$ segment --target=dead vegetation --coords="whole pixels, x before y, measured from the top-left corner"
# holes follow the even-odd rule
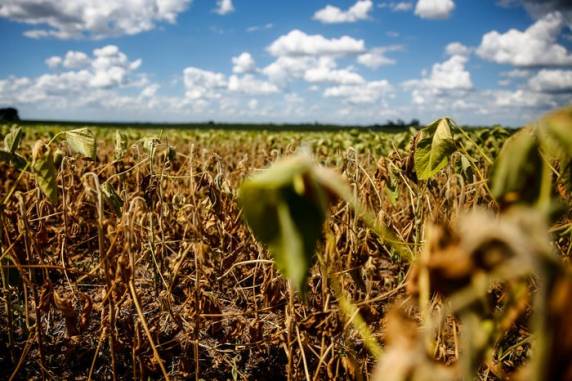
[[[485,218],[463,225],[464,211],[477,207],[500,211],[487,182],[491,167],[485,157],[496,157],[507,134],[498,129],[498,135],[470,133],[485,155],[475,154],[469,143],[426,180],[418,180],[412,157],[413,132],[392,134],[354,133],[321,134],[213,132],[170,132],[150,139],[133,130],[117,137],[106,131],[98,140],[96,161],[72,154],[69,143],[55,140],[37,149],[59,152],[56,178],[57,196],[46,195],[36,177],[9,162],[0,162],[0,193],[4,202],[0,209],[2,284],[0,323],[0,379],[135,379],[274,380],[371,379],[377,361],[367,340],[387,344],[377,371],[382,381],[389,367],[395,380],[457,379],[461,353],[475,353],[467,367],[479,367],[481,379],[504,379],[526,364],[531,351],[531,291],[539,287],[526,271],[513,273],[515,280],[483,291],[470,305],[451,308],[442,300],[500,266],[511,243],[492,239],[485,250],[469,239],[479,223],[494,233],[495,225]],[[296,293],[276,267],[266,248],[257,242],[244,222],[237,198],[237,188],[247,176],[280,158],[292,154],[305,143],[318,161],[340,173],[377,222],[389,228],[413,258],[421,258],[414,267],[347,203],[339,200],[332,205],[318,248],[318,257],[307,276],[304,293]],[[547,327],[564,340],[550,342],[562,356],[554,359],[550,380],[570,380],[570,341],[565,317],[570,305],[570,280],[556,276],[546,290]],[[567,205],[549,227],[555,239],[547,251],[560,253],[560,260],[570,260],[570,211]],[[461,347],[461,325],[481,324],[496,313],[502,317],[476,349]],[[35,132],[29,128],[20,149],[21,157],[30,157]],[[430,288],[419,289],[424,275],[430,274]],[[371,336],[366,338],[355,322],[364,322]],[[429,222],[437,224],[430,234],[426,227]],[[520,260],[522,241],[515,249]]]

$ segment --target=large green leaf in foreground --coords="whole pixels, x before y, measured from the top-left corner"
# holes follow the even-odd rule
[[[492,175],[490,179],[491,190],[494,197],[499,201],[505,203],[523,202],[532,203],[537,199],[540,193],[541,181],[542,159],[539,152],[538,142],[533,130],[530,128],[524,128],[507,139],[495,162]]]
[[[539,121],[536,128],[544,150],[550,157],[557,157],[560,159],[572,158],[572,105],[555,111],[548,114]]]
[[[436,174],[448,164],[450,155],[455,151],[455,142],[453,137],[452,128],[454,124],[449,118],[442,118],[434,122],[421,131],[421,139],[416,145],[414,158],[415,169],[417,176],[420,180],[426,180],[432,177]]]
[[[306,156],[298,156],[278,162],[243,182],[239,190],[239,201],[246,220],[257,239],[267,245],[280,271],[290,280],[296,289],[302,289],[309,269],[312,263],[316,245],[321,235],[328,205],[327,189],[321,182],[313,162]]]

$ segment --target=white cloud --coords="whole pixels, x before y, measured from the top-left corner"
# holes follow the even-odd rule
[[[380,9],[381,8],[389,8],[391,11],[396,12],[404,12],[412,10],[414,6],[412,2],[406,1],[400,1],[398,2],[383,2],[379,4]]]
[[[438,98],[442,98],[451,95],[457,95],[462,94],[472,89],[473,85],[470,73],[466,70],[465,66],[468,60],[467,56],[454,55],[444,62],[434,64],[430,73],[424,73],[423,78],[418,80],[409,80],[404,83],[405,88],[411,90],[413,103],[419,105],[427,104],[433,102]]]
[[[71,51],[66,54],[64,58],[57,56],[51,57],[45,61],[50,68],[61,66],[63,71],[53,74],[44,74],[34,78],[19,78],[11,77],[3,81],[0,91],[0,103],[29,104],[39,104],[44,107],[57,108],[75,108],[87,107],[91,105],[102,105],[113,106],[113,100],[120,97],[119,90],[131,88],[143,88],[147,86],[152,86],[144,75],[136,74],[137,70],[141,64],[141,60],[130,61],[125,54],[112,44],[99,49],[94,49],[92,57],[82,52]],[[147,90],[147,95],[152,90]]]
[[[71,1],[51,0],[3,0],[0,6],[0,16],[18,22],[34,25],[37,29],[28,30],[24,34],[31,38],[37,38],[52,37],[62,39],[91,38],[96,39],[124,35],[132,35],[153,29],[158,22],[174,23],[178,15],[187,8],[192,0],[141,0],[135,1],[113,0],[75,0]]]
[[[442,90],[470,90],[473,86],[470,74],[466,69],[465,65],[467,62],[467,58],[460,55],[454,55],[444,62],[433,65],[430,77],[427,80],[429,85]]]
[[[329,56],[315,57],[286,57],[280,57],[275,61],[261,70],[272,82],[282,86],[295,79],[303,80],[309,83],[359,84],[365,82],[361,75],[355,72],[353,68],[338,68],[334,57]]]
[[[391,94],[393,88],[387,80],[380,80],[366,83],[365,85],[351,86],[345,85],[327,88],[324,92],[324,97],[339,97],[352,104],[371,104],[380,101],[383,97]]]
[[[244,52],[237,56],[232,58],[233,67],[232,72],[238,74],[254,72],[256,68],[256,64],[250,53]]]
[[[494,105],[501,108],[505,108],[513,110],[521,108],[544,109],[556,108],[559,104],[555,98],[548,94],[546,94],[528,91],[524,89],[519,89],[515,91],[496,90],[488,93],[493,97]]]
[[[452,56],[457,55],[462,56],[466,56],[470,55],[471,51],[471,49],[461,43],[457,42],[452,42],[446,46],[446,54]]]
[[[143,61],[139,59],[129,63],[127,56],[114,45],[108,45],[104,47],[93,51],[95,58],[91,61],[91,65],[94,75],[91,81],[92,86],[101,88],[105,88],[125,84],[129,73],[137,69]],[[73,60],[67,63],[78,63]],[[66,55],[65,65],[68,56]]]
[[[90,62],[89,57],[85,53],[78,51],[68,51],[65,56],[63,61],[63,65],[65,68],[76,69],[82,67],[86,65]]]
[[[450,13],[454,10],[455,6],[454,2],[451,0],[418,0],[415,9],[415,14],[420,17],[426,19],[445,19],[449,17]]]
[[[348,36],[343,36],[339,38],[328,39],[321,35],[308,35],[299,30],[292,30],[291,32],[276,39],[267,49],[269,53],[275,56],[309,56],[332,55],[345,55],[362,53],[365,49],[365,45],[363,40],[357,40]]]
[[[183,72],[183,78],[186,91],[185,96],[189,99],[193,100],[208,99],[215,99],[221,97],[220,91],[225,89],[227,86],[227,81],[224,74],[205,70],[194,67],[186,67]]]
[[[317,65],[318,61],[315,57],[292,57],[284,56],[279,58],[261,70],[271,81],[282,85],[292,79],[299,79],[304,77],[304,72],[314,65]]]
[[[239,76],[235,75],[231,75],[228,81],[228,90],[235,92],[239,92],[245,94],[253,95],[257,95],[270,94],[279,92],[278,87],[273,83],[257,79],[252,75]]]
[[[542,69],[535,75],[529,79],[528,84],[531,89],[537,92],[548,93],[567,93],[572,94],[572,70],[554,70]]]
[[[52,56],[45,60],[46,65],[50,68],[55,68],[59,66],[62,62],[62,58],[58,56]]]
[[[336,69],[336,64],[334,60],[329,57],[324,57],[319,60],[318,65],[313,65],[307,69],[304,74],[304,80],[310,83],[332,83],[344,85],[352,85],[364,83],[365,81],[360,75],[349,69]]]
[[[355,4],[346,11],[332,5],[328,5],[324,8],[319,10],[314,14],[313,18],[318,21],[329,24],[338,23],[350,23],[368,19],[368,15],[372,9],[373,5],[372,0],[358,0]]]
[[[232,0],[217,0],[217,7],[215,11],[217,14],[222,15],[226,15],[233,12],[234,10],[234,6],[232,2]]]
[[[565,24],[561,13],[550,13],[524,31],[512,29],[503,34],[496,31],[492,31],[485,34],[476,53],[483,59],[500,64],[507,64],[524,67],[572,65],[572,56],[565,47],[557,43],[557,38]]]
[[[380,47],[374,48],[365,53],[358,56],[357,62],[363,65],[372,69],[376,69],[382,66],[395,64],[395,60],[384,55],[388,52],[402,50],[402,46],[397,46]]]

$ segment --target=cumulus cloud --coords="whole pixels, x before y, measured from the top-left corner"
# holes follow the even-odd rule
[[[390,65],[395,64],[395,60],[386,56],[387,52],[403,50],[401,46],[395,45],[396,46],[380,47],[374,48],[370,50],[366,53],[362,54],[357,57],[357,62],[363,65],[372,69],[376,69],[382,66]]]
[[[38,103],[44,106],[53,106],[63,108],[72,105],[79,107],[97,104],[101,105],[106,104],[119,97],[119,90],[131,88],[137,88],[145,92],[144,88],[151,85],[145,76],[136,72],[141,64],[141,60],[130,61],[126,55],[113,45],[109,45],[95,50],[91,56],[83,52],[69,51],[64,57],[56,56],[48,58],[45,62],[51,68],[61,67],[61,71],[51,74],[45,74],[32,78],[11,77],[2,81],[3,85],[0,91],[0,103],[28,104],[33,103]],[[150,90],[146,90],[148,95]]]
[[[124,35],[132,35],[153,29],[160,22],[174,23],[178,15],[184,11],[190,4],[191,0],[143,0],[135,1],[113,0],[77,0],[71,1],[49,0],[3,0],[0,6],[0,17],[6,18],[18,22],[34,25],[36,29],[27,30],[24,34],[29,37],[36,38],[52,37],[62,39],[92,38],[96,39]]]
[[[76,51],[68,51],[65,56],[63,60],[63,67],[72,69],[76,69],[87,65],[90,61],[89,57],[84,52]]]
[[[239,92],[244,94],[253,95],[259,95],[270,94],[279,92],[278,88],[275,84],[255,78],[253,75],[245,75],[243,76],[231,75],[228,82],[228,90],[235,92]]]
[[[406,81],[404,87],[411,90],[414,103],[419,105],[428,103],[439,97],[447,97],[447,96],[466,92],[473,89],[473,85],[470,74],[465,66],[468,61],[468,57],[461,55],[454,55],[445,61],[433,65],[430,73],[422,73],[424,74],[422,79]]]
[[[564,19],[560,13],[550,13],[534,23],[534,24],[524,31],[512,29],[503,34],[496,31],[492,31],[485,34],[480,45],[477,50],[477,54],[483,59],[497,63],[523,67],[546,66],[565,66],[572,65],[572,56],[565,47],[557,43],[557,39],[564,25]]]
[[[343,10],[335,6],[328,5],[324,8],[319,10],[314,14],[313,18],[318,21],[328,24],[339,23],[350,23],[368,19],[368,16],[373,7],[373,3],[372,0],[358,0],[355,4],[346,11]]]
[[[327,55],[338,56],[362,53],[365,49],[365,44],[363,40],[358,40],[348,36],[343,36],[339,38],[335,38],[329,39],[321,35],[309,35],[299,30],[293,30],[286,35],[281,36],[277,39],[267,48],[268,52],[274,56],[316,56]]]
[[[426,19],[447,19],[455,7],[453,0],[418,0],[415,9],[415,14],[420,17]]]
[[[525,89],[519,89],[515,91],[510,91],[498,90],[489,92],[488,95],[492,96],[494,106],[511,110],[522,109],[548,109],[558,107],[559,103],[557,99],[548,94],[528,91]]]
[[[54,56],[47,58],[45,61],[46,65],[50,68],[55,68],[59,66],[62,62],[62,58],[58,56]]]
[[[303,79],[310,83],[332,83],[346,85],[352,85],[364,83],[365,81],[360,75],[349,69],[337,69],[336,61],[329,57],[322,57],[317,63],[310,66],[311,67],[306,68]]]
[[[201,69],[194,67],[186,67],[183,72],[183,78],[186,91],[185,96],[189,99],[193,100],[206,99],[213,99],[221,97],[220,91],[226,88],[227,84],[227,81],[224,74]]]
[[[535,75],[529,79],[528,84],[531,89],[537,92],[546,93],[567,93],[572,94],[572,70],[556,70],[542,69]]]
[[[445,50],[447,55],[453,56],[456,55],[462,56],[466,56],[470,55],[471,51],[471,49],[461,43],[457,42],[452,42],[447,45]]]
[[[360,84],[365,82],[362,76],[355,72],[353,68],[338,68],[335,58],[330,56],[314,57],[280,57],[275,61],[262,69],[261,72],[267,76],[271,82],[275,83],[280,86],[284,86],[288,83],[294,80],[303,80],[311,84],[327,83],[340,84]]]
[[[254,72],[256,68],[256,64],[250,53],[244,52],[237,56],[232,58],[233,67],[232,72],[238,74]]]
[[[351,104],[371,104],[380,101],[383,97],[391,94],[393,89],[390,83],[386,80],[367,82],[365,85],[354,86],[346,85],[338,86],[327,88],[324,92],[324,97],[335,97],[344,99],[347,102]]]
[[[234,6],[232,2],[232,0],[217,0],[217,7],[215,11],[215,13],[219,14],[220,15],[226,15],[233,12],[234,10]]]

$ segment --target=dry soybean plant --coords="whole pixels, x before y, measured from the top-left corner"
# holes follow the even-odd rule
[[[265,379],[446,380],[475,379],[570,380],[572,345],[567,317],[572,296],[569,265],[570,237],[571,113],[563,109],[516,133],[500,128],[463,130],[446,117],[422,129],[389,134],[363,131],[300,133],[279,132],[161,131],[71,129],[54,133],[52,129],[3,128],[4,149],[0,150],[0,256],[2,284],[0,323],[0,379],[148,379],[261,380]]]

